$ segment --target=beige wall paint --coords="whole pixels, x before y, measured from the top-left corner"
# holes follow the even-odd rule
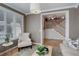
[[[40,23],[40,14],[38,15],[28,15],[26,18],[26,32],[27,32],[31,33],[31,37],[33,41],[34,40],[36,43],[40,43],[41,41],[41,37],[40,28],[41,30]]]
[[[76,28],[77,26],[76,32],[77,30],[76,35],[77,33],[77,38],[79,38],[79,7],[76,11],[76,15],[77,23]]]
[[[69,36],[71,39],[75,39],[79,38],[79,8],[73,8],[75,9],[70,9],[69,12]]]
[[[24,23],[23,21],[24,25],[24,32],[26,32],[26,21],[27,17],[25,15],[24,18]]]

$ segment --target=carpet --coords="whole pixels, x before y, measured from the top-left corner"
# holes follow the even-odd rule
[[[60,47],[56,47],[52,49],[52,56],[63,56],[61,51]]]

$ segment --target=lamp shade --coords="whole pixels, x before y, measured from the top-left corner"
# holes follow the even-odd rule
[[[39,14],[41,12],[40,8],[40,4],[38,3],[31,3],[30,6],[30,12],[34,14]]]

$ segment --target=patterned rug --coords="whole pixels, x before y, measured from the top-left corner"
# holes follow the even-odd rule
[[[54,48],[53,48],[52,52],[52,56],[63,56],[61,51],[60,47],[56,47]]]

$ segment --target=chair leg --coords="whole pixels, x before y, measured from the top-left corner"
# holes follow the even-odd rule
[[[30,46],[31,48],[32,50],[32,45]]]
[[[21,48],[18,48],[19,53],[21,50]]]

